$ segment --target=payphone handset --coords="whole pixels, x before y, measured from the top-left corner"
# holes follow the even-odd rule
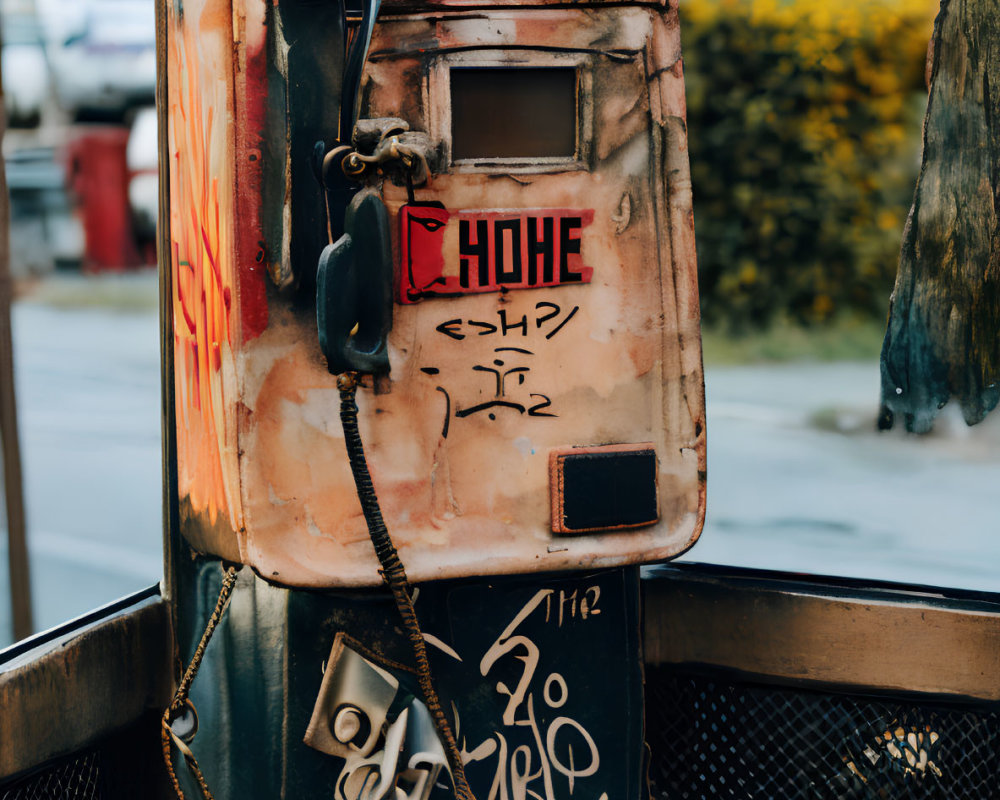
[[[373,32],[358,101],[359,133],[377,138],[344,146],[370,161],[314,278],[312,265],[286,262],[294,248],[294,193],[268,192],[266,149],[238,126],[232,248],[214,264],[235,289],[207,310],[229,319],[215,364],[201,365],[205,350],[177,363],[178,457],[183,532],[195,549],[250,564],[268,580],[301,587],[365,586],[382,582],[345,452],[337,386],[328,369],[362,372],[358,420],[383,515],[411,580],[588,568],[664,560],[688,549],[700,533],[705,501],[705,430],[697,288],[678,25],[673,4],[515,0],[472,13],[464,0],[384,0]],[[419,177],[395,168],[372,148],[392,148],[393,136],[421,137]],[[182,255],[175,268],[175,344],[183,355],[189,330],[183,299],[191,295]],[[283,286],[316,284],[319,330],[310,304],[263,278],[267,273]],[[222,87],[229,104],[269,102]],[[189,425],[210,425],[215,438],[195,437]],[[389,133],[383,121],[396,118],[401,128]]]

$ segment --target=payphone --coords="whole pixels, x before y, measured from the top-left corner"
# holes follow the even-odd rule
[[[562,798],[582,786],[596,797],[641,796],[637,571],[623,567],[675,557],[697,540],[705,508],[705,430],[696,270],[677,11],[663,2],[388,0],[345,15],[340,2],[186,0],[167,4],[168,119],[178,518],[197,570],[218,570],[216,559],[250,566],[257,577],[241,577],[284,605],[282,698],[281,731],[342,762],[329,786],[337,798],[430,797],[442,780],[484,796]],[[373,508],[414,590],[390,584],[404,622],[353,608],[379,595],[387,564],[372,546]],[[427,691],[420,649],[429,651],[441,697]],[[239,602],[240,585],[231,574],[222,588]],[[300,674],[295,666],[312,659],[322,668]]]
[[[365,279],[384,261],[391,310],[375,309],[388,340],[359,395],[360,425],[386,520],[413,580],[586,568],[662,560],[690,548],[700,529],[704,505],[704,412],[695,266],[676,11],[660,4],[501,2],[473,12],[465,3],[435,2],[432,13],[409,3],[384,0],[372,38],[359,102],[361,119],[397,118],[401,129],[423,133],[429,173],[408,182],[373,163],[357,218],[382,205],[388,241],[383,252],[366,254]],[[184,532],[196,550],[249,564],[264,578],[289,587],[377,586],[380,580],[344,451],[337,391],[318,340],[316,316],[300,287],[312,287],[321,245],[296,259],[298,185],[269,193],[273,173],[294,158],[313,159],[258,128],[274,111],[267,81],[251,82],[268,57],[264,30],[251,32],[253,2],[244,3],[246,69],[223,79],[206,56],[210,2],[199,18],[190,0],[176,26],[187,50],[175,52],[170,148],[178,155],[172,181],[178,468]],[[381,289],[373,278],[362,302]],[[325,299],[341,302],[342,286]]]

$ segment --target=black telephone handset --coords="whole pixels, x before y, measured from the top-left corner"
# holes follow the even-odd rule
[[[343,236],[322,251],[317,272],[317,316],[319,340],[331,374],[354,372],[379,375],[389,372],[387,339],[392,323],[392,259],[388,213],[378,191],[369,187],[357,192],[349,203],[345,214]]]
[[[341,102],[339,145],[317,164],[326,196],[330,242],[321,253],[317,271],[317,318],[319,342],[331,374],[354,372],[368,374],[386,374],[389,370],[387,339],[392,320],[392,265],[388,213],[378,192],[372,188],[359,188],[360,173],[351,176],[345,168],[347,157],[355,151],[344,142],[351,139],[357,119],[362,73],[381,0],[363,0],[362,18],[347,59]]]

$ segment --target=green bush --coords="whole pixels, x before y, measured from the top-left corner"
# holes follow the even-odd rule
[[[935,8],[923,0],[786,0],[682,0],[681,15],[688,102],[688,123],[703,316],[706,322],[736,331],[765,326],[777,318],[810,325],[845,315],[884,318],[895,273],[901,235],[919,167],[920,128],[925,102],[924,69]]]

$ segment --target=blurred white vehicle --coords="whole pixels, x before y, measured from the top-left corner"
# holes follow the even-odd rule
[[[43,108],[49,92],[49,74],[41,28],[30,3],[7,1],[0,6],[0,38],[3,44],[0,65],[4,86],[4,103],[9,123],[13,126],[35,126],[39,124]]]
[[[155,14],[154,0],[35,0],[44,32],[47,53],[57,98],[64,109],[78,116],[86,116],[91,113],[120,114],[132,106],[151,103],[154,97],[156,77]]]

